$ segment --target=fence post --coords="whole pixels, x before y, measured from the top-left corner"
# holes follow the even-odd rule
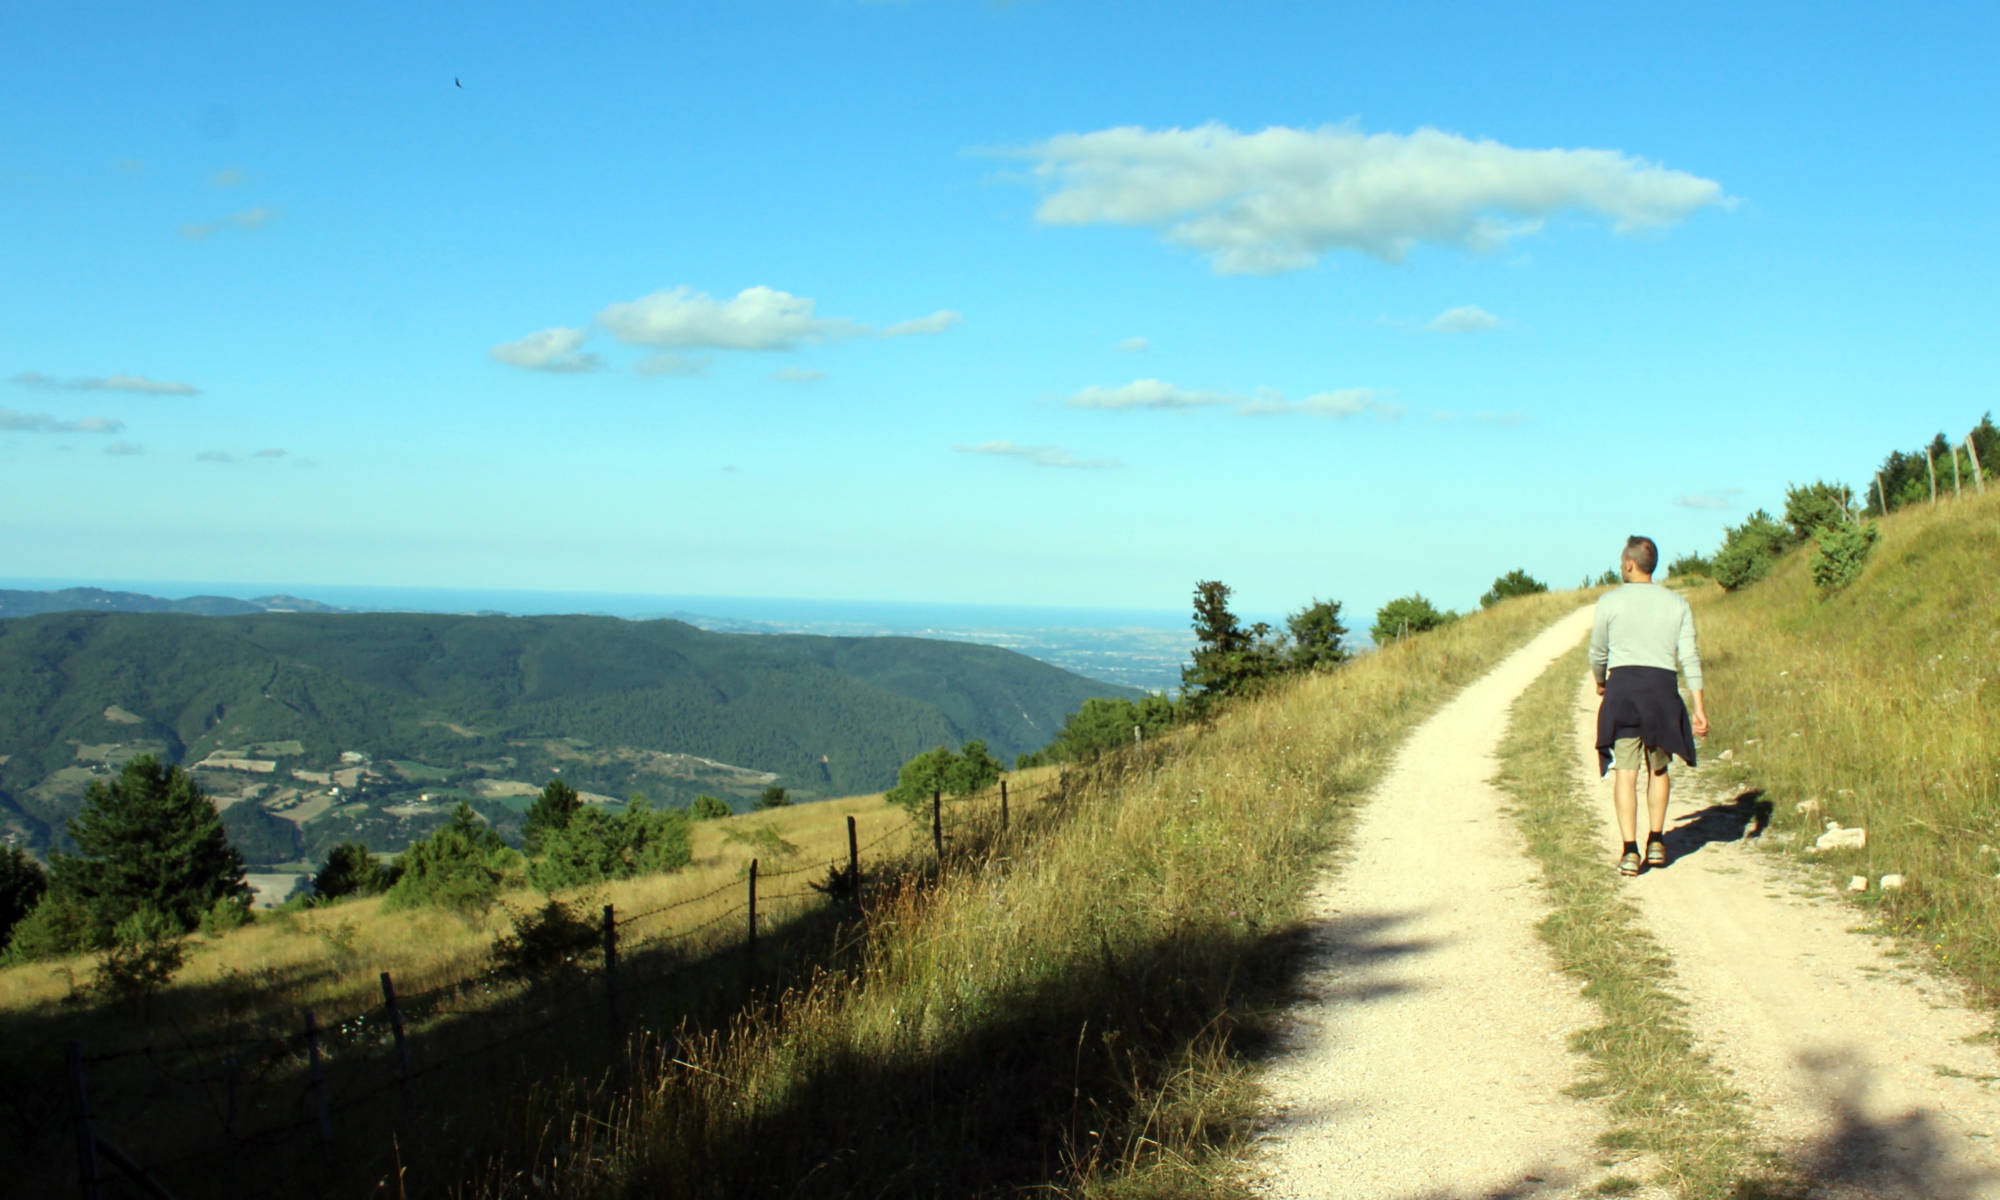
[[[1002,831],[1006,832],[1009,825],[1009,810],[1008,781],[1003,777],[1000,782],[1001,818]]]
[[[1133,727],[1133,736],[1135,749],[1143,749],[1143,744],[1142,727],[1136,723]]]
[[[401,1016],[390,973],[384,970],[380,975],[380,983],[386,1010],[393,1034],[397,1058],[397,1072],[400,1091],[406,1104],[411,1100],[410,1081],[412,1070],[403,1021]]]
[[[860,884],[858,860],[858,843],[856,822],[854,816],[850,815],[845,818],[848,841],[850,874],[854,891],[854,898],[858,901],[860,897]]]
[[[1961,497],[1960,470],[1956,447],[1952,454],[1953,480],[1953,492],[1955,501]]]
[[[88,1103],[82,1051],[80,1041],[70,1040],[66,1045],[69,1079],[72,1093],[73,1115],[76,1126],[79,1172],[82,1200],[101,1200],[102,1195],[93,1123]]]
[[[943,859],[943,839],[941,819],[941,794],[940,790],[934,790],[932,807],[934,847],[938,861],[941,866]]]
[[[1886,492],[1883,486],[1881,475],[1878,471],[1875,475],[1878,492],[1878,501],[1880,508],[1880,515],[1884,517],[1888,514],[1886,498]]]
[[[1933,454],[1930,446],[1926,444],[1925,451],[1926,455],[1927,471],[1929,476],[1930,500],[1933,505],[1937,502],[1937,485]]]
[[[1965,443],[1974,473],[1977,494],[1983,494],[1983,469],[1977,453],[1976,445],[1972,436],[1968,434]]]
[[[602,909],[602,925],[604,956],[605,991],[610,1034],[614,1052],[619,1041],[620,1020],[617,987],[617,931],[614,905],[607,903]]]
[[[310,1074],[310,1086],[314,1096],[319,1130],[323,1149],[330,1155],[332,1134],[323,1073],[319,1041],[319,1030],[314,1012],[308,1008],[305,1013],[305,1031],[309,1052]]]
[[[756,943],[757,931],[757,880],[760,860],[753,858],[750,863],[748,875],[748,945],[753,951]]]

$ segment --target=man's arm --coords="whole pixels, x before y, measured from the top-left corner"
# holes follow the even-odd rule
[[[1590,667],[1601,696],[1607,675],[1609,631],[1609,616],[1604,599],[1600,598],[1595,607],[1594,618],[1588,651]]]
[[[1709,725],[1704,705],[1703,678],[1691,608],[1683,601],[1682,621],[1678,636],[1677,653],[1692,703],[1691,726],[1696,737],[1706,737]]]

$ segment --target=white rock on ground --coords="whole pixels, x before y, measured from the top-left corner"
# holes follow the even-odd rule
[[[1866,831],[1863,827],[1845,828],[1829,820],[1827,829],[1814,843],[1812,849],[1817,852],[1845,848],[1862,849],[1866,844]]]
[[[1847,891],[1851,893],[1867,892],[1869,886],[1867,877],[1862,875],[1854,875],[1849,878],[1847,885]]]

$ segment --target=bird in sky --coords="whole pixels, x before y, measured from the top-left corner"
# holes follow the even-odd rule
[[[456,87],[462,89],[462,84],[457,77],[454,77],[454,82]]]

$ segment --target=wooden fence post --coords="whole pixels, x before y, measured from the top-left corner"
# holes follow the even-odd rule
[[[1886,517],[1888,511],[1885,491],[1880,473],[1876,472],[1875,476],[1878,492],[1878,500],[1881,516]]]
[[[620,1020],[617,986],[617,940],[615,906],[607,903],[602,909],[602,931],[604,952],[605,992],[612,1043],[615,1050],[619,1040]]]
[[[1927,471],[1929,476],[1930,500],[1933,505],[1937,502],[1937,484],[1933,453],[1930,446],[1926,445],[1925,449],[1926,455]]]
[[[757,934],[757,882],[759,867],[759,859],[753,858],[750,863],[748,875],[748,945],[754,951]]]
[[[402,1098],[407,1105],[411,1101],[410,1079],[412,1072],[404,1026],[390,973],[384,970],[380,975],[380,983],[386,1010],[393,1034],[397,1060],[397,1077]]]
[[[1960,471],[1957,448],[1953,448],[1952,458],[1953,476],[1953,491],[1955,500],[1961,498]]]
[[[314,1098],[318,1124],[323,1150],[330,1155],[332,1135],[319,1042],[319,1030],[314,1012],[308,1008],[305,1013],[305,1032],[309,1051],[310,1085]]]
[[[933,820],[933,832],[935,853],[940,864],[943,860],[943,839],[941,819],[941,794],[940,790],[934,790],[932,810]]]
[[[66,1046],[69,1079],[72,1093],[73,1115],[76,1127],[79,1172],[82,1200],[101,1200],[102,1193],[93,1123],[88,1103],[81,1043],[71,1039]]]
[[[860,885],[858,859],[858,843],[856,822],[854,816],[850,815],[845,818],[848,841],[850,876],[854,890],[854,897],[858,902],[860,895]]]
[[[1976,445],[1972,436],[1968,434],[1965,443],[1974,473],[1977,494],[1983,494],[1983,469],[1977,453]]]
[[[1007,831],[1009,824],[1009,809],[1008,782],[1004,777],[1000,782],[1000,796],[1001,804],[1000,809],[1002,832]]]

